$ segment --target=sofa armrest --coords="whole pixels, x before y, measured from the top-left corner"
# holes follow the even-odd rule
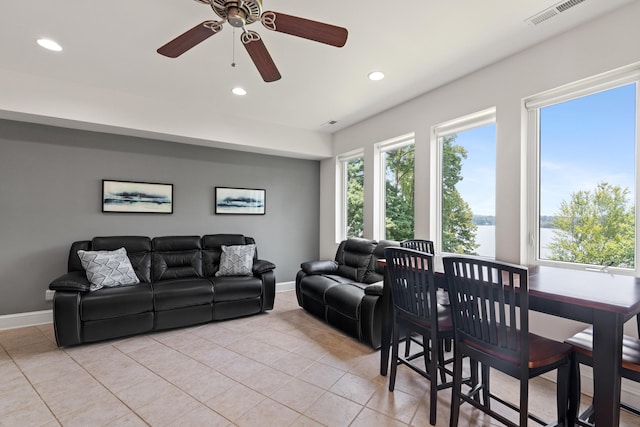
[[[369,295],[382,296],[383,294],[383,286],[382,282],[378,282],[368,286],[364,289],[365,293],[365,295]]]
[[[333,260],[323,260],[319,261],[311,261],[305,262],[301,264],[301,269],[307,274],[337,273],[338,269],[338,263]]]
[[[256,259],[253,264],[252,271],[255,275],[260,275],[273,270],[277,267],[271,262],[264,260]]]
[[[57,291],[67,291],[84,292],[90,290],[90,283],[84,271],[75,271],[64,274],[52,281],[49,285],[49,289]]]

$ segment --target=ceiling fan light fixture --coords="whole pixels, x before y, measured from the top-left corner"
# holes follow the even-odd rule
[[[235,87],[232,89],[232,93],[238,96],[243,96],[247,94],[247,91],[244,89],[240,87]]]
[[[49,50],[58,52],[62,51],[62,47],[57,43],[55,41],[48,39],[42,38],[37,40],[37,43],[42,47]]]
[[[378,81],[384,79],[385,76],[383,72],[379,71],[373,71],[368,74],[368,78],[373,81]]]

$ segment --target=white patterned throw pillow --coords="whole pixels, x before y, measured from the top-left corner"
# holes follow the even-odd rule
[[[139,283],[139,280],[135,272],[127,255],[126,249],[123,247],[113,251],[90,251],[78,250],[77,253],[82,265],[86,272],[87,278],[90,282],[90,291],[95,291],[104,287],[113,287]]]
[[[249,245],[221,246],[222,250],[219,269],[215,275],[218,276],[247,276],[252,275],[253,260],[255,252],[255,244],[247,244]]]

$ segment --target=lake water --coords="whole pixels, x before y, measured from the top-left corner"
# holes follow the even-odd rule
[[[495,257],[495,226],[487,225],[479,225],[477,229],[476,240],[480,245],[477,251],[480,256]],[[554,234],[552,229],[546,228],[542,228],[540,237],[541,237],[542,254],[541,258],[546,258],[550,251],[545,247],[552,241]]]

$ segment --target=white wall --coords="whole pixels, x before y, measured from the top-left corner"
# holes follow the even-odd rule
[[[640,61],[640,24],[640,1],[630,5],[444,86],[335,134],[333,152],[337,155],[361,147],[365,147],[365,197],[372,195],[371,169],[374,143],[415,131],[416,144],[415,173],[416,180],[415,235],[420,238],[430,238],[429,227],[434,218],[430,217],[430,128],[439,123],[495,106],[497,111],[496,259],[512,262],[521,263],[521,236],[524,224],[520,205],[523,184],[522,155],[523,139],[522,98],[578,80]],[[321,192],[320,255],[331,258],[335,252],[335,158],[321,161]],[[558,339],[564,339],[580,329],[581,325],[548,316],[531,313],[531,330]],[[371,201],[365,201],[365,235],[371,237],[372,219]]]

